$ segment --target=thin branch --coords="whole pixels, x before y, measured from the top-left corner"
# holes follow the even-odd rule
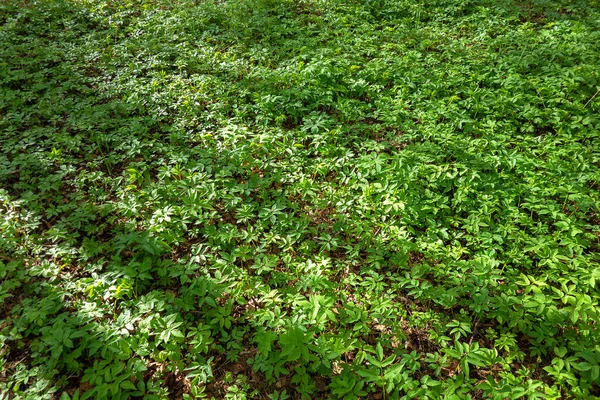
[[[600,91],[600,89],[598,89],[594,95],[586,102],[583,108],[584,108],[597,96]]]

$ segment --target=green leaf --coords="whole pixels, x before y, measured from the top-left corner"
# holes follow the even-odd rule
[[[121,388],[126,390],[130,390],[134,391],[138,389],[136,387],[131,381],[127,380],[124,380],[120,385]]]
[[[384,357],[383,351],[383,347],[382,347],[381,343],[377,343],[376,348],[376,354],[378,358],[379,361],[383,361]]]

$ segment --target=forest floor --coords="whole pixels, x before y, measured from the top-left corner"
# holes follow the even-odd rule
[[[264,399],[311,398],[430,399],[600,398],[600,3],[596,0],[281,0],[0,0],[0,399],[167,398]]]

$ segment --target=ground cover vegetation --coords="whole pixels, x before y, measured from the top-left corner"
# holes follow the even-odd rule
[[[0,11],[0,397],[41,399],[126,398],[348,398],[447,398],[595,398],[600,395],[599,270],[600,254],[600,7],[598,1],[238,0],[217,1],[107,0],[3,0]]]

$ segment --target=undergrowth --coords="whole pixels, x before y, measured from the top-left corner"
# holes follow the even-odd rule
[[[438,399],[597,398],[600,394],[599,280],[600,276],[600,7],[598,1],[330,0],[180,0],[2,0],[0,10],[0,397],[37,399],[130,398],[307,398]]]

